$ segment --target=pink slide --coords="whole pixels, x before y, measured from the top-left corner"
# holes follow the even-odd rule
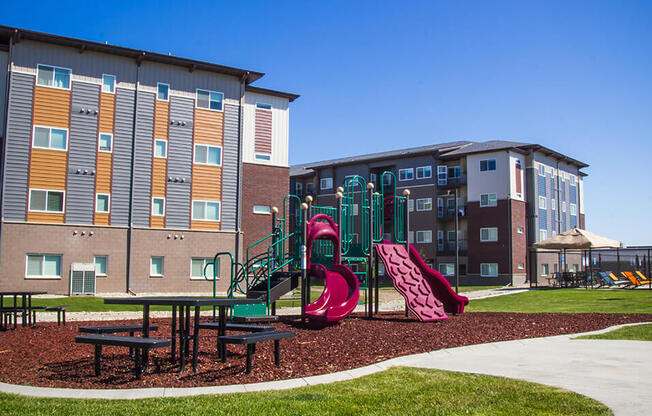
[[[385,267],[386,273],[392,278],[394,286],[405,299],[408,307],[422,322],[443,320],[448,318],[445,312],[454,313],[461,313],[468,302],[468,298],[457,295],[442,275],[425,264],[414,247],[410,245],[410,253],[408,253],[403,245],[391,244],[376,244],[376,250]]]
[[[337,322],[347,317],[355,308],[359,300],[359,282],[357,276],[346,266],[339,264],[339,252],[340,244],[337,226],[331,218],[323,213],[313,216],[307,226],[307,233],[306,246],[308,255],[307,264],[310,275],[320,278],[324,281],[324,290],[321,296],[315,301],[305,306],[305,314],[308,319],[323,322]],[[322,264],[310,264],[310,254],[314,241],[320,239],[331,240],[334,250],[333,264],[328,271]],[[318,222],[320,219],[327,222]]]

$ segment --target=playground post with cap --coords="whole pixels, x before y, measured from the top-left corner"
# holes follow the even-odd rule
[[[303,218],[301,223],[302,225],[301,246],[300,250],[301,274],[301,307],[302,323],[305,323],[306,317],[305,319],[306,299],[306,292],[307,270],[307,233],[308,211],[308,204],[304,202],[301,205],[302,216]]]
[[[368,317],[372,319],[374,305],[373,300],[374,296],[373,293],[376,287],[375,283],[374,268],[374,214],[373,210],[374,184],[370,181],[367,185],[367,189],[369,193],[369,244],[367,272],[368,311]],[[376,295],[376,301],[377,299],[377,293]]]

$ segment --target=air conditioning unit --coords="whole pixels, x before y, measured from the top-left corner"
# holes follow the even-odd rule
[[[71,263],[70,280],[70,295],[94,295],[95,293],[96,280],[95,273],[95,267],[94,263]]]

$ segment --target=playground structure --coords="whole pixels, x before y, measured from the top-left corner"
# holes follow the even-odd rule
[[[414,247],[408,242],[409,218],[408,206],[410,191],[405,189],[402,196],[396,193],[396,178],[393,172],[387,171],[380,176],[380,189],[375,192],[375,185],[360,176],[347,177],[336,193],[337,207],[315,206],[310,195],[303,203],[297,195],[287,195],[283,202],[281,217],[276,206],[272,210],[271,233],[246,248],[244,262],[240,262],[227,252],[216,253],[213,263],[225,256],[230,259],[230,283],[227,294],[230,298],[239,295],[264,299],[265,304],[233,309],[232,319],[245,321],[262,320],[276,312],[276,302],[284,295],[301,287],[301,317],[313,322],[332,323],[346,318],[359,303],[361,289],[364,294],[365,316],[372,318],[379,308],[379,291],[378,264],[382,263],[395,288],[405,299],[407,315],[409,310],[422,322],[444,320],[451,314],[462,313],[469,298],[458,295],[440,273],[426,265]],[[324,289],[316,301],[310,302],[311,280],[324,281]],[[213,267],[213,293],[215,297],[216,268]],[[292,218],[289,214],[294,208],[301,214]],[[209,262],[204,269],[205,277],[208,268]]]

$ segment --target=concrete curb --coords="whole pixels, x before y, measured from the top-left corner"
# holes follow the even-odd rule
[[[455,351],[466,350],[471,351],[479,345],[500,348],[501,345],[517,343],[526,344],[535,340],[549,340],[552,344],[555,340],[572,339],[580,336],[600,334],[624,327],[645,324],[650,322],[640,322],[642,323],[622,324],[599,330],[582,333],[545,337],[514,340],[465,346],[397,357],[362,367],[333,373],[285,380],[257,383],[220,386],[211,386],[180,388],[169,388],[165,387],[128,389],[77,389],[38,387],[0,383],[0,392],[32,397],[53,398],[126,400],[153,398],[178,397],[251,392],[288,389],[350,380],[383,371],[395,366],[409,366],[424,359],[450,355]]]

